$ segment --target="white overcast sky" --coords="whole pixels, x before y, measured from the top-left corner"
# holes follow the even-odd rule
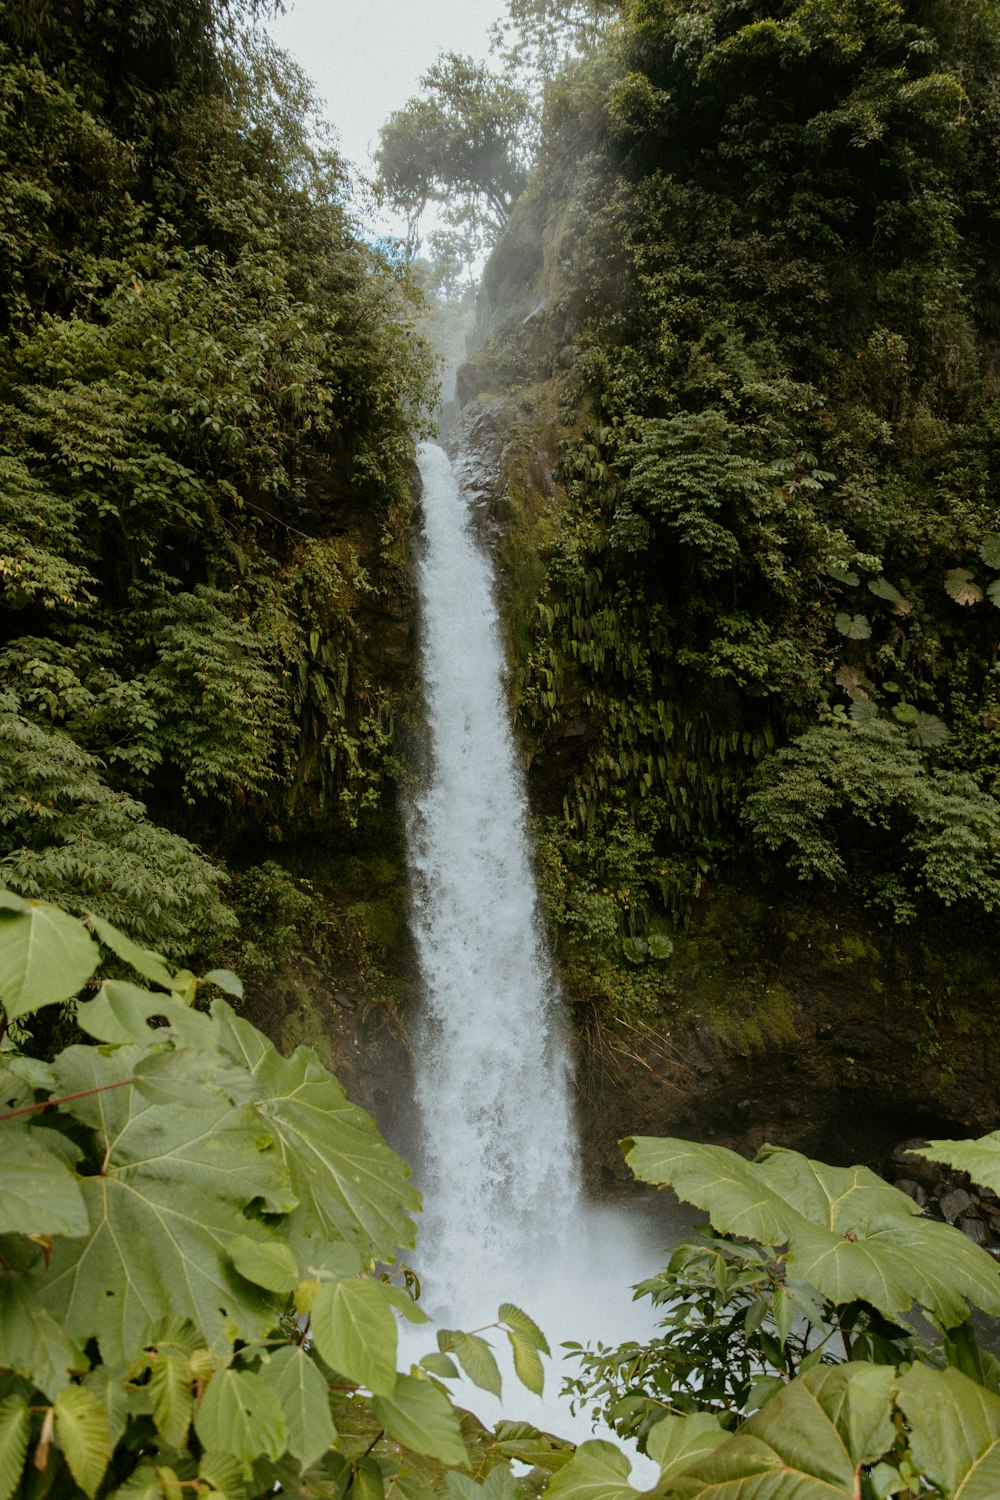
[[[401,107],[418,89],[419,77],[444,49],[482,57],[487,53],[490,27],[507,10],[503,0],[286,0],[287,12],[267,25],[276,42],[293,56],[313,80],[325,106],[325,115],[336,127],[343,156],[365,170],[369,154],[377,145],[379,128],[391,112]]]

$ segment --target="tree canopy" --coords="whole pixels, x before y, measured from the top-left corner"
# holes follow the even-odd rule
[[[389,203],[415,222],[431,201],[444,203],[464,199],[480,208],[485,225],[492,238],[502,228],[526,182],[525,136],[530,107],[523,91],[486,64],[452,52],[442,55],[420,79],[423,93],[392,114],[380,132],[380,145],[376,154],[377,188]]]

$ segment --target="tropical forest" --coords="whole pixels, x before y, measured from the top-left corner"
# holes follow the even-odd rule
[[[994,0],[499,0],[487,58],[444,50],[381,130],[368,175],[341,152],[310,77],[268,29],[281,0],[0,0],[0,1500],[998,1500],[1000,1482],[1000,5]],[[617,1330],[587,1319],[608,1274],[639,1321]],[[554,1285],[578,1311],[563,1330]]]

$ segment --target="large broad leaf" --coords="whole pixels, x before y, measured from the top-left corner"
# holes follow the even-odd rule
[[[959,1171],[968,1173],[973,1182],[1000,1194],[1000,1131],[995,1131],[977,1139],[936,1139],[919,1148],[919,1154],[931,1161],[941,1163]]]
[[[686,1416],[668,1415],[656,1423],[647,1436],[646,1454],[659,1466],[662,1480],[688,1468],[714,1451],[729,1435],[721,1426],[715,1416],[705,1412],[699,1412]]]
[[[545,1494],[553,1500],[636,1500],[637,1492],[629,1482],[630,1462],[627,1456],[613,1444],[602,1440],[583,1442],[566,1464],[562,1466],[546,1488]]]
[[[838,613],[835,618],[835,627],[839,633],[849,639],[868,639],[871,635],[871,624],[865,615],[857,613],[852,616],[845,613]]]
[[[456,1330],[450,1334],[449,1341],[466,1375],[474,1384],[500,1397],[502,1384],[499,1368],[490,1345],[478,1335]]]
[[[375,1395],[372,1403],[375,1416],[389,1435],[404,1446],[448,1465],[467,1465],[468,1458],[457,1414],[447,1397],[431,1381],[411,1376],[400,1375],[390,1396]]]
[[[936,1371],[917,1364],[899,1382],[897,1401],[910,1427],[910,1452],[918,1469],[940,1487],[943,1494],[966,1500],[995,1500],[1000,1493],[1000,1399],[956,1370]]]
[[[0,1233],[19,1233],[27,1235],[86,1235],[89,1225],[87,1210],[75,1175],[66,1164],[64,1142],[51,1131],[34,1129],[18,1120],[0,1123]],[[58,1145],[56,1151],[50,1149],[50,1143]]]
[[[319,1353],[330,1367],[374,1393],[388,1395],[395,1387],[398,1331],[391,1300],[383,1283],[372,1278],[352,1278],[340,1282],[323,1284],[311,1308],[311,1333]]]
[[[336,1431],[330,1412],[329,1394],[325,1380],[314,1362],[304,1350],[294,1345],[276,1350],[260,1371],[260,1378],[274,1390],[280,1401],[286,1427],[288,1450],[306,1469],[334,1445]]]
[[[255,1373],[226,1368],[217,1372],[210,1381],[197,1411],[195,1427],[204,1448],[210,1452],[232,1453],[247,1469],[262,1455],[275,1459],[281,1456],[287,1444],[287,1432],[281,1402],[274,1389]]]
[[[168,991],[173,987],[173,977],[171,971],[160,955],[135,943],[117,928],[95,914],[88,914],[87,921],[91,929],[105,946],[148,981]]]
[[[907,734],[908,742],[918,748],[927,749],[937,749],[946,742],[950,736],[950,729],[939,716],[919,711]]]
[[[160,992],[153,992],[125,981],[108,981],[101,985],[95,999],[77,1004],[77,1019],[81,1029],[97,1040],[115,1045],[144,1045],[156,1039],[166,1040],[172,1035],[197,1048],[211,1051],[215,1044],[215,1030],[209,1017],[193,1010],[180,1000]]]
[[[28,1274],[5,1273],[0,1276],[0,1366],[24,1375],[51,1399],[64,1388],[70,1375],[86,1372],[89,1364],[80,1342],[68,1336],[60,1321],[41,1305],[36,1292],[37,1279]],[[35,1259],[42,1260],[39,1251]]]
[[[992,1314],[1000,1314],[1000,1272],[990,1256],[958,1231],[922,1218],[914,1202],[864,1167],[838,1168],[812,1161],[795,1152],[765,1146],[752,1163],[725,1149],[668,1138],[639,1138],[625,1143],[627,1159],[637,1175],[648,1181],[671,1184],[680,1195],[708,1212],[714,1228],[776,1246],[786,1245],[789,1274],[811,1283],[823,1296],[838,1304],[863,1299],[891,1318],[904,1317],[916,1300],[946,1329],[968,1316],[965,1298]]]
[[[298,1201],[297,1226],[302,1232],[316,1232],[332,1240],[352,1239],[383,1260],[393,1260],[400,1246],[413,1246],[416,1228],[408,1215],[420,1209],[421,1198],[409,1181],[409,1166],[385,1144],[369,1116],[345,1098],[344,1090],[308,1048],[299,1047],[290,1059],[282,1058],[257,1029],[235,1014],[223,1000],[214,1002],[211,1013],[224,1033],[230,1053],[251,1071],[260,1095],[259,1109],[283,1154]]]
[[[10,1500],[20,1483],[27,1449],[31,1421],[27,1402],[22,1395],[8,1395],[0,1404],[0,1500]]]
[[[31,1013],[44,1006],[64,1001],[75,995],[93,974],[100,959],[100,950],[79,921],[57,908],[44,903],[28,902],[24,910],[0,909],[0,1001],[8,1018],[12,1020]]]
[[[242,1276],[256,1285],[276,1293],[291,1293],[300,1281],[299,1270],[294,1256],[288,1246],[282,1241],[264,1241],[252,1239],[245,1235],[238,1235],[230,1243],[230,1252],[234,1265]]]
[[[787,1201],[765,1182],[756,1166],[728,1149],[674,1138],[636,1137],[622,1142],[626,1160],[636,1177],[651,1183],[671,1185],[679,1196],[708,1212],[715,1229],[773,1245],[786,1242],[791,1220]]]
[[[970,606],[981,602],[984,596],[982,590],[976,582],[970,570],[963,568],[949,569],[945,576],[945,589],[954,601],[963,606]]]
[[[246,1338],[264,1333],[274,1317],[275,1300],[237,1274],[228,1251],[235,1230],[242,1225],[245,1235],[268,1238],[268,1230],[243,1215],[248,1206],[258,1202],[267,1212],[284,1213],[295,1207],[283,1161],[253,1109],[207,1095],[204,1106],[182,1110],[148,1103],[129,1082],[138,1055],[136,1049],[123,1048],[108,1057],[93,1048],[74,1047],[61,1054],[55,1065],[64,1094],[98,1090],[74,1102],[73,1113],[93,1128],[103,1171],[80,1181],[91,1223],[85,1240],[57,1240],[50,1269],[30,1277],[33,1294],[74,1339],[99,1338],[104,1360],[128,1365],[143,1347],[151,1324],[171,1314],[189,1318],[209,1342],[230,1318]]]
[[[757,1500],[858,1500],[862,1468],[878,1461],[892,1447],[897,1433],[892,1420],[892,1388],[896,1372],[890,1367],[852,1364],[811,1370],[778,1393],[740,1432],[670,1481],[662,1494],[672,1500]]]
[[[59,1393],[54,1403],[56,1439],[75,1481],[88,1496],[94,1496],[106,1470],[111,1454],[110,1432],[107,1415],[101,1402],[92,1392],[79,1385],[70,1385]]]

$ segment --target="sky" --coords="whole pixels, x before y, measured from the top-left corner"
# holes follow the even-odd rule
[[[507,10],[503,0],[286,0],[287,13],[267,25],[275,41],[293,56],[313,80],[326,105],[326,117],[336,126],[341,154],[363,170],[367,168],[369,152],[377,146],[379,129],[387,117],[418,90],[420,76],[443,49],[482,56],[487,53],[490,27]]]

